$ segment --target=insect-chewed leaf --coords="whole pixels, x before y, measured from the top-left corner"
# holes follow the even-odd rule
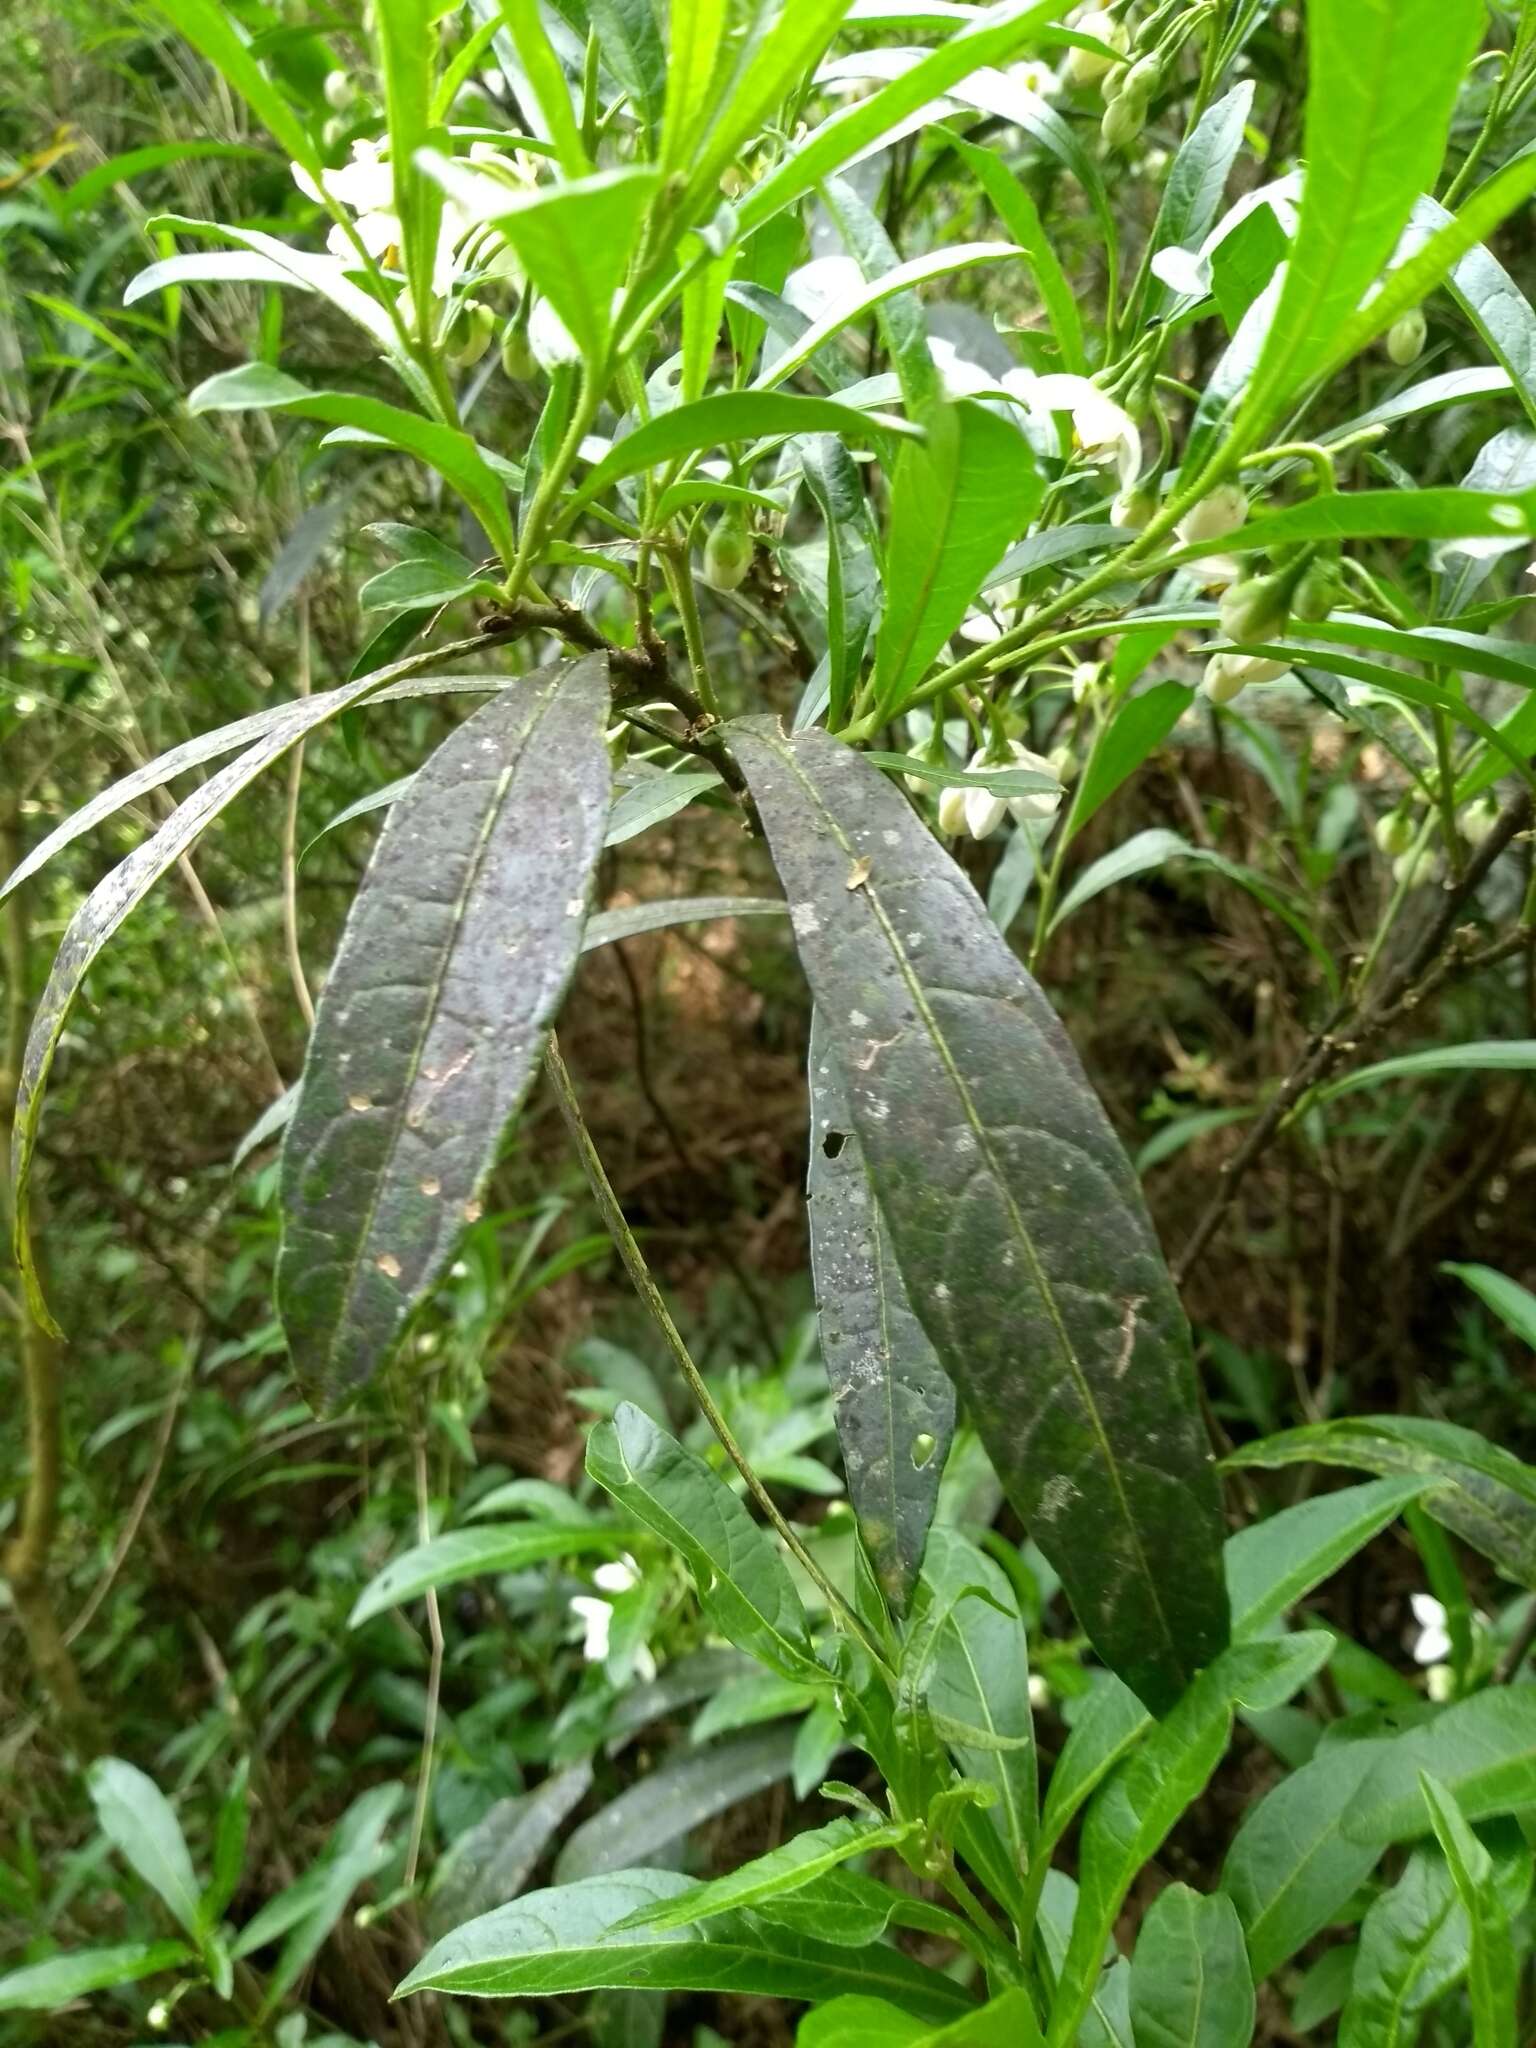
[[[808,1187],[811,1251],[823,1357],[836,1407],[836,1425],[853,1503],[882,1588],[898,1606],[904,1605],[920,1567],[954,1424],[955,1392],[910,1304],[853,1120],[842,1073],[820,1022],[813,1024],[810,1064],[811,1127]]]
[[[886,779],[829,735],[811,728],[788,741],[770,719],[738,721],[733,738],[787,890],[797,942],[831,1045],[848,1080],[850,1108],[913,1305],[946,1369],[968,1402],[1011,1499],[1054,1564],[1101,1655],[1155,1707],[1167,1706],[1226,1640],[1219,1501],[1201,1430],[1188,1331],[1129,1164],[1049,1004],[997,933],[965,878]]]
[[[443,1269],[473,1208],[505,1126],[523,1097],[579,951],[593,868],[601,847],[611,787],[603,730],[609,695],[601,659],[548,668],[480,710],[432,757],[391,812],[348,924],[318,1018],[283,1159],[285,1239],[278,1267],[278,1304],[299,1373],[309,1387],[333,1397],[364,1381],[382,1360],[407,1316]]]

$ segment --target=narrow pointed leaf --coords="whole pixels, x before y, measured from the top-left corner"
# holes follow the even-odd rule
[[[1475,2048],[1515,2048],[1519,1974],[1509,1917],[1498,1895],[1491,1857],[1444,1786],[1425,1770],[1419,1782],[1469,1927],[1468,1985]]]
[[[1429,1833],[1432,1822],[1419,1781],[1420,1771],[1431,1770],[1470,1821],[1536,1806],[1536,1684],[1489,1688],[1451,1705],[1432,1720],[1397,1737],[1375,1765],[1346,1818],[1345,1831],[1354,1842],[1379,1845]]]
[[[1314,1587],[1329,1577],[1435,1482],[1425,1475],[1410,1475],[1343,1489],[1299,1503],[1248,1527],[1227,1540],[1225,1564],[1235,1635],[1257,1635]]]
[[[735,917],[784,916],[788,908],[781,899],[737,896],[704,896],[644,902],[594,914],[583,935],[582,951],[587,952],[614,941],[680,925]]]
[[[611,1422],[595,1427],[588,1440],[587,1467],[591,1476],[628,1512],[678,1549],[695,1576],[703,1606],[721,1632],[779,1674],[793,1679],[828,1683],[828,1676],[814,1661],[804,1610],[780,1551],[731,1490],[697,1457],[626,1400],[619,1405]]]
[[[811,1250],[823,1360],[835,1403],[836,1423],[852,1504],[882,1588],[898,1609],[904,1607],[921,1563],[954,1425],[955,1392],[910,1304],[847,1100],[846,1084],[820,1022],[813,1023],[810,1057],[810,1161],[807,1187]]]
[[[191,1963],[194,1952],[184,1943],[169,1940],[61,1953],[0,1975],[0,2011],[54,2011],[93,1991],[128,1983]]]
[[[1204,1896],[1180,1882],[1161,1892],[1141,1925],[1130,1967],[1130,2010],[1137,2048],[1250,2048],[1256,2009],[1254,1986],[1238,1918],[1230,1900],[1220,1894]]]
[[[277,1277],[279,1307],[301,1379],[330,1398],[364,1382],[384,1359],[409,1314],[446,1267],[531,1078],[577,956],[610,796],[610,770],[603,732],[609,700],[604,662],[557,663],[481,709],[437,751],[390,814],[353,910],[323,999],[283,1157],[284,1240]]]
[[[830,1947],[780,1927],[771,1931],[749,1913],[724,1914],[701,1929],[615,1931],[619,1923],[644,1906],[675,1898],[690,1887],[690,1879],[668,1871],[633,1869],[545,1890],[466,1924],[435,1945],[399,1988],[402,1993],[430,1989],[480,1996],[554,1995],[600,1987],[731,1991],[814,2002],[848,1992],[881,1998],[936,2024],[958,2017],[974,2004],[970,1995],[948,1979],[879,1942],[859,1950]]]
[[[118,1758],[103,1758],[92,1765],[87,1782],[101,1828],[139,1877],[157,1893],[182,1927],[195,1936],[200,1932],[199,1887],[182,1830],[170,1803],[154,1781],[136,1767]]]
[[[874,683],[877,706],[883,716],[893,716],[964,617],[983,578],[1038,507],[1044,488],[1027,443],[1012,424],[976,403],[966,402],[931,414],[928,442],[903,446],[894,477],[885,564],[885,605],[876,648]]]
[[[1302,1426],[1239,1448],[1228,1458],[1230,1464],[1278,1469],[1293,1464],[1314,1462],[1389,1475],[1418,1473],[1440,1482],[1422,1498],[1425,1511],[1530,1587],[1536,1587],[1536,1470],[1469,1428],[1424,1418],[1377,1415]]]
[[[393,1607],[400,1606],[430,1591],[474,1577],[511,1573],[542,1561],[592,1551],[610,1553],[621,1550],[633,1532],[610,1523],[533,1521],[508,1525],[490,1525],[451,1531],[412,1548],[390,1562],[363,1588],[350,1613],[348,1625],[355,1628]]]
[[[1051,1773],[1041,1822],[1039,1854],[1049,1855],[1080,1808],[1141,1737],[1154,1725],[1143,1703],[1113,1674],[1099,1673],[1088,1702],[1081,1708]]]
[[[1006,946],[964,877],[884,777],[827,734],[811,729],[787,741],[771,719],[738,720],[734,740],[784,882],[798,945],[830,1043],[849,1085],[850,1105],[911,1301],[942,1363],[970,1405],[1010,1499],[1060,1573],[1081,1620],[1107,1662],[1156,1706],[1170,1705],[1227,1639],[1218,1497],[1198,1413],[1188,1331],[1129,1164],[1044,996]]]
[[[917,1831],[914,1823],[879,1823],[862,1817],[841,1817],[818,1829],[809,1830],[777,1848],[740,1866],[726,1877],[696,1886],[676,1899],[645,1907],[623,1924],[664,1929],[701,1921],[720,1912],[748,1906],[796,1892],[854,1857],[910,1839]]]
[[[1215,225],[1228,178],[1242,144],[1254,94],[1254,83],[1245,80],[1208,109],[1180,148],[1168,177],[1151,242],[1152,251],[1182,246],[1197,251]],[[1169,285],[1154,279],[1148,289],[1148,315],[1161,318],[1177,303],[1179,296]]]

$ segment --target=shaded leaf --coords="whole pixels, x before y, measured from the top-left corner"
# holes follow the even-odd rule
[[[180,1941],[160,1941],[61,1953],[0,1975],[0,2011],[53,2011],[88,1993],[136,1981],[192,1962],[194,1952]]]
[[[1224,1555],[1234,1635],[1258,1635],[1309,1591],[1330,1576],[1435,1482],[1425,1475],[1412,1475],[1346,1488],[1296,1504],[1249,1526],[1228,1539]]]
[[[1138,1931],[1130,1972],[1130,2011],[1137,2048],[1250,2048],[1256,2011],[1254,1986],[1238,1918],[1230,1899],[1221,1894],[1205,1896],[1178,1882],[1160,1892]]]
[[[851,1501],[883,1590],[898,1609],[905,1605],[920,1566],[954,1425],[955,1391],[910,1305],[849,1108],[845,1081],[820,1023],[813,1021],[809,1061],[811,1116],[807,1190],[812,1261],[822,1353],[832,1394]]]
[[[358,1627],[379,1614],[428,1592],[473,1577],[514,1572],[538,1562],[593,1551],[612,1553],[632,1539],[630,1531],[614,1525],[584,1521],[565,1523],[533,1521],[504,1525],[488,1525],[451,1531],[407,1550],[377,1573],[360,1592],[348,1618],[349,1626]]]
[[[284,1239],[277,1270],[278,1303],[298,1371],[310,1389],[332,1399],[365,1381],[385,1358],[409,1314],[440,1275],[476,1205],[505,1129],[528,1087],[577,954],[609,799],[606,663],[595,657],[546,669],[481,709],[439,748],[389,815],[325,989],[283,1158]],[[353,1023],[357,1004],[366,1005],[366,1030]]]
[[[734,740],[784,882],[797,942],[830,1043],[849,1085],[853,1117],[914,1307],[947,1371],[970,1403],[996,1469],[1104,1658],[1157,1705],[1169,1703],[1226,1638],[1219,1510],[1197,1410],[1188,1333],[1128,1163],[1048,1003],[990,923],[969,884],[879,772],[827,735],[811,729],[787,741],[769,719],[738,720]]]
[[[1226,185],[1243,140],[1255,89],[1252,81],[1244,80],[1208,109],[1181,145],[1168,175],[1150,245],[1152,252],[1177,247],[1200,249],[1216,223]],[[1154,279],[1148,294],[1148,316],[1154,318],[1165,316],[1181,296],[1165,283]]]
[[[182,1927],[196,1937],[201,1931],[200,1890],[182,1830],[170,1803],[151,1778],[121,1758],[103,1758],[91,1765],[87,1782],[101,1828],[139,1877],[156,1892]]]
[[[742,1865],[725,1877],[698,1885],[676,1898],[643,1908],[620,1926],[631,1927],[675,1928],[706,1919],[726,1910],[753,1906],[800,1890],[854,1857],[909,1840],[919,1831],[915,1823],[879,1823],[860,1817],[840,1817],[817,1829],[806,1831],[773,1850]]]
[[[1536,1684],[1491,1688],[1451,1704],[1431,1720],[1398,1736],[1376,1763],[1345,1820],[1345,1832],[1353,1842],[1380,1845],[1429,1833],[1432,1821],[1418,1778],[1428,1769],[1470,1821],[1518,1811],[1536,1804]]]
[[[1494,1880],[1492,1859],[1445,1788],[1426,1771],[1421,1773],[1421,1787],[1439,1845],[1445,1857],[1469,1927],[1468,1982],[1475,2048],[1513,2048],[1516,2038],[1519,1973],[1510,1922]]]

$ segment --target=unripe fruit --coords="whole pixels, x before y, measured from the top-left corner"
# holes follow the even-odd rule
[[[1426,846],[1403,853],[1393,861],[1393,876],[1395,884],[1410,888],[1422,886],[1432,879],[1434,870],[1434,858],[1432,848]]]
[[[1289,621],[1290,607],[1285,578],[1281,576],[1249,577],[1231,587],[1222,598],[1219,612],[1221,628],[1228,638],[1237,641],[1268,641],[1283,636]]]
[[[348,74],[338,69],[328,73],[324,81],[322,91],[326,102],[335,113],[344,113],[356,99],[356,90]]]
[[[1176,529],[1180,539],[1188,545],[1222,538],[1238,530],[1247,518],[1249,506],[1248,495],[1239,484],[1228,483],[1219,486],[1196,503],[1179,522]]]
[[[1373,835],[1378,850],[1387,857],[1395,860],[1410,851],[1415,837],[1415,827],[1407,814],[1399,809],[1378,818]]]
[[[1245,678],[1236,671],[1231,657],[1216,654],[1208,661],[1200,686],[1200,692],[1214,705],[1225,705],[1234,700],[1245,686]]]
[[[1498,820],[1499,810],[1497,802],[1491,795],[1485,795],[1473,801],[1462,815],[1460,823],[1462,835],[1468,845],[1475,850],[1489,838]]]
[[[955,836],[965,828],[965,801],[968,791],[962,786],[950,786],[943,789],[938,802],[937,819],[940,831],[949,836]]]
[[[500,352],[501,367],[506,377],[519,381],[526,381],[535,375],[538,367],[530,344],[527,323],[520,319],[509,324],[503,335]]]
[[[1416,307],[1398,317],[1388,332],[1386,346],[1390,360],[1397,366],[1407,367],[1416,361],[1424,348],[1427,334],[1427,322],[1422,308]]]
[[[753,558],[753,543],[740,520],[722,518],[711,531],[705,549],[702,572],[704,581],[716,591],[730,592],[739,588],[746,579]]]
[[[1128,88],[1106,106],[1100,130],[1103,145],[1110,150],[1125,150],[1136,140],[1145,125],[1148,103],[1145,97],[1133,95]]]
[[[451,366],[461,370],[473,367],[485,354],[494,332],[495,318],[490,308],[478,301],[470,301],[460,306],[453,318],[444,345],[444,353]]]
[[[1292,611],[1296,618],[1309,623],[1317,623],[1326,619],[1343,596],[1342,584],[1335,566],[1330,562],[1315,561],[1307,570],[1297,587],[1292,600]]]

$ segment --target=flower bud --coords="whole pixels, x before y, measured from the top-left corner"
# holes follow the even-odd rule
[[[1010,799],[1007,808],[1018,823],[1046,823],[1055,817],[1062,800],[1061,790],[1056,789],[1028,792]],[[1067,771],[1063,763],[1071,758],[1065,745],[1048,757],[1041,756],[1014,740],[1010,745],[1011,760],[1009,764],[1054,777],[1058,782],[1064,779]],[[982,765],[979,756],[975,765]]]
[[[1066,784],[1077,774],[1078,764],[1070,744],[1064,742],[1052,749],[1046,760],[1049,769],[1061,783]],[[1054,810],[1055,801],[1042,792],[1031,797],[1015,800],[1019,803],[1027,802],[1037,804],[1043,801],[1051,802]]]
[[[949,836],[955,836],[964,829],[966,820],[965,800],[969,792],[964,786],[947,786],[942,791],[938,802],[937,820],[940,831]]]
[[[348,74],[341,70],[337,69],[329,72],[324,79],[322,90],[327,105],[336,113],[345,113],[356,99],[356,90]]]
[[[1462,835],[1469,847],[1476,849],[1488,839],[1498,821],[1499,807],[1493,795],[1484,795],[1474,800],[1462,814],[1460,823]]]
[[[933,786],[931,778],[918,774],[907,774],[902,778],[906,788],[913,796],[921,796],[929,792]],[[908,758],[926,766],[934,766],[933,757],[922,747],[915,747],[909,750]]]
[[[1137,486],[1122,492],[1114,501],[1111,508],[1112,523],[1126,529],[1139,532],[1147,526],[1158,510],[1155,493],[1145,487]]]
[[[1247,577],[1227,591],[1221,601],[1219,614],[1221,629],[1233,641],[1265,641],[1283,637],[1288,624],[1290,608],[1286,577],[1282,576]]]
[[[1101,139],[1107,151],[1126,150],[1139,136],[1145,124],[1148,104],[1145,98],[1134,95],[1126,88],[1106,108],[1101,123]]]
[[[1097,53],[1073,46],[1067,50],[1063,66],[1065,80],[1073,86],[1091,87],[1100,83],[1111,71],[1119,68]],[[1124,26],[1103,9],[1090,9],[1073,24],[1078,31],[1091,36],[1123,55],[1129,49],[1129,36]]]
[[[490,308],[481,302],[472,300],[462,303],[452,318],[444,343],[444,353],[451,366],[461,370],[473,367],[486,353],[494,330],[495,318]]]
[[[503,336],[500,352],[501,367],[506,377],[518,381],[526,381],[535,375],[538,367],[529,340],[527,322],[519,318],[508,325]]]
[[[753,543],[739,518],[724,517],[711,530],[705,549],[702,574],[705,582],[716,591],[729,592],[738,589],[746,579],[753,557]]]
[[[1378,818],[1372,835],[1378,849],[1384,856],[1395,860],[1411,850],[1415,836],[1415,828],[1409,816],[1403,810],[1395,810]]]
[[[980,841],[988,837],[1002,821],[1009,809],[1008,800],[984,788],[970,787],[964,791],[963,813],[966,831],[973,840]]]
[[[527,327],[529,346],[538,365],[549,375],[559,368],[577,365],[582,361],[580,348],[559,316],[545,299],[540,298],[531,310]]]
[[[322,123],[321,136],[322,146],[328,153],[339,149],[345,137],[348,125],[346,121],[338,116],[330,116]]]
[[[1292,610],[1296,618],[1309,623],[1321,622],[1328,617],[1343,595],[1341,580],[1333,563],[1317,560],[1310,565],[1297,587],[1292,600]]]
[[[1225,705],[1234,700],[1245,686],[1245,679],[1236,669],[1233,657],[1217,654],[1208,660],[1200,686],[1200,692],[1214,705]]]
[[[1427,332],[1427,322],[1422,308],[1415,307],[1398,318],[1387,332],[1386,347],[1390,359],[1396,366],[1407,367],[1416,361],[1424,348]]]
[[[1090,698],[1098,687],[1103,673],[1104,664],[1095,662],[1084,662],[1076,665],[1072,674],[1070,686],[1073,704],[1080,705]]]
[[[1434,865],[1433,851],[1428,845],[1402,853],[1394,860],[1392,871],[1395,885],[1411,888],[1422,886],[1433,879]]]
[[[1249,507],[1247,493],[1235,482],[1219,486],[1196,503],[1177,524],[1176,531],[1181,541],[1191,544],[1220,539],[1238,530],[1247,518]]]

